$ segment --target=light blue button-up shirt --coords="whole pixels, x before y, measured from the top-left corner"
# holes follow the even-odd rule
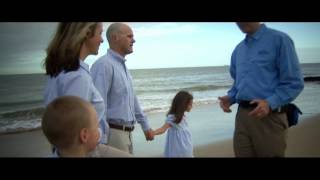
[[[44,100],[46,106],[51,102],[58,97],[63,96],[77,96],[91,103],[94,107],[97,113],[99,119],[100,143],[107,143],[107,137],[106,137],[109,132],[109,127],[105,120],[105,107],[103,99],[98,91],[93,84],[92,79],[90,75],[89,66],[82,61],[80,61],[80,66],[78,70],[65,73],[64,71],[60,73],[55,77],[48,77],[47,82],[44,93]]]
[[[95,62],[91,68],[91,74],[95,85],[104,99],[106,111],[107,121],[114,124],[130,126],[134,125],[136,121],[139,123],[144,131],[149,130],[150,128],[148,121],[141,108],[139,104],[136,96],[133,89],[132,78],[129,71],[126,66],[125,63],[126,60],[118,53],[108,48],[107,54],[101,57]]]
[[[251,36],[247,35],[245,39],[237,45],[232,54],[231,60],[230,73],[234,81],[232,88],[227,92],[232,104],[241,100],[265,99],[273,110],[292,101],[300,94],[304,87],[304,82],[294,44],[290,37],[284,33],[266,27],[263,23],[258,30]]]

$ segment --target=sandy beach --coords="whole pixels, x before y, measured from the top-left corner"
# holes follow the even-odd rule
[[[319,142],[320,134],[320,113],[318,115],[305,119],[300,123],[296,126],[289,128],[288,135],[287,148],[285,157],[320,157],[320,140]],[[195,148],[194,153],[196,157],[234,157],[233,146],[232,138],[227,140],[221,141],[216,143],[210,144],[204,146],[200,146]]]
[[[49,157],[50,155],[50,145],[43,133],[41,129],[40,129],[32,131],[14,134],[10,134],[0,135],[0,157]]]
[[[225,114],[218,109],[216,104],[210,105],[196,106],[190,114],[190,121],[189,126],[197,130],[193,130],[195,143],[194,152],[195,157],[234,157],[232,145],[232,126],[226,129],[222,128],[218,128],[210,131],[209,127],[217,127],[220,125],[213,123],[209,124],[214,119],[223,119],[223,121],[228,121],[228,123],[234,123],[235,106],[232,114]],[[320,157],[320,114],[319,114],[308,117],[301,117],[304,118],[298,125],[290,128],[288,135],[288,142],[287,146],[286,157]],[[6,134],[0,135],[0,157],[46,157],[50,156],[50,146],[43,134],[41,130],[34,130],[34,131],[12,134]],[[143,139],[142,132],[138,126],[137,132],[134,138],[136,141],[134,145],[136,157],[161,157],[165,135],[158,137],[152,142],[148,142]],[[150,123],[153,128],[156,128],[162,124],[165,113],[157,113],[149,115]],[[211,131],[218,133],[216,129],[220,129],[223,131],[228,131],[227,135],[221,136],[221,140],[214,140],[210,142],[211,137],[218,135],[210,135]],[[208,140],[204,139],[198,133],[202,131],[208,136]],[[196,125],[203,126],[203,123],[208,125],[205,127],[196,127]],[[201,121],[205,121],[202,123],[198,123]],[[160,138],[163,140],[158,140]],[[153,154],[149,152],[154,152]]]

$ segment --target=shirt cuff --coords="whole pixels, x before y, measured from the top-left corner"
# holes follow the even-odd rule
[[[144,131],[149,131],[147,130],[151,129],[149,124],[146,118],[144,121],[140,122],[141,127],[143,130]]]
[[[272,96],[266,99],[267,103],[268,101],[269,107],[273,110],[274,110],[279,107],[279,103],[280,104],[277,99],[276,96]]]
[[[231,96],[229,93],[228,96],[230,101],[230,105],[234,105],[232,104],[236,103],[236,101],[235,96]]]

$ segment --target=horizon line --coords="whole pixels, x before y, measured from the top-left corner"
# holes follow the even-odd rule
[[[128,69],[131,70],[147,70],[164,69],[175,69],[192,68],[198,68],[215,67],[227,67],[231,65],[219,65],[217,66],[194,66],[178,67],[167,67],[151,68],[144,68]],[[7,73],[0,73],[0,76],[11,75],[26,75],[41,74],[45,74],[45,72],[35,72],[33,73],[11,73],[13,74]],[[310,62],[306,63],[300,63],[301,65],[304,64],[320,64],[320,62]]]

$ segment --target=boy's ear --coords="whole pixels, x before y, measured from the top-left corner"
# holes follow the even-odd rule
[[[86,128],[84,128],[80,130],[80,137],[79,135],[80,142],[84,144],[85,143],[87,143],[89,136],[88,129]]]

